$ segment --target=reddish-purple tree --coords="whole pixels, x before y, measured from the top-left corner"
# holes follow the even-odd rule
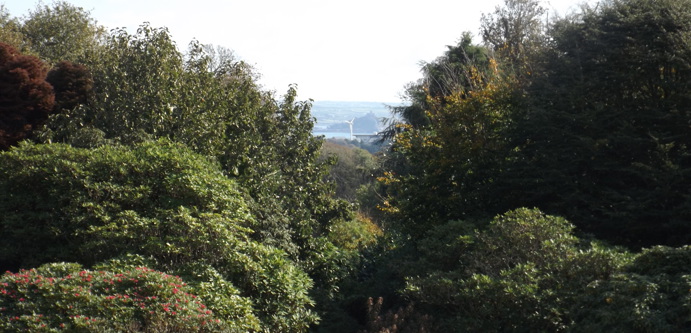
[[[12,46],[4,43],[0,43],[0,150],[5,150],[25,138],[39,125],[46,120],[55,103],[55,98],[52,86],[46,81],[47,69],[44,63],[39,59],[33,56],[23,55]]]
[[[87,103],[88,97],[92,92],[94,83],[91,75],[87,67],[83,65],[77,64],[67,61],[62,61],[49,71],[47,75],[46,81],[52,85],[55,93],[55,112],[72,109],[78,105]]]

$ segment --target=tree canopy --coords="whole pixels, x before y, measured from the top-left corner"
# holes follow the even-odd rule
[[[690,147],[691,0],[608,0],[563,17],[549,17],[538,0],[507,0],[493,12],[482,16],[480,44],[465,33],[438,58],[421,66],[422,77],[404,88],[408,104],[395,108],[379,153],[330,144],[312,135],[311,101],[298,101],[296,84],[281,94],[261,88],[256,71],[224,47],[193,41],[181,51],[167,29],[144,24],[134,31],[99,27],[84,9],[59,1],[14,18],[0,6],[0,155],[0,269],[9,271],[0,276],[0,331],[245,332],[296,332],[363,333],[448,331],[489,332],[681,332],[691,328],[689,238],[691,234]]]
[[[548,211],[568,216],[587,231],[618,243],[634,246],[649,246],[657,244],[682,245],[689,242],[688,185],[689,111],[691,107],[689,92],[689,76],[691,53],[689,42],[691,1],[643,1],[605,2],[594,9],[584,11],[581,16],[556,22],[553,31],[553,47],[545,52],[544,68],[534,78],[529,97],[531,105],[520,122],[515,138],[521,152],[517,157],[520,161],[507,177],[514,181],[520,177],[524,200],[518,202],[524,205],[539,205]]]
[[[103,146],[97,149],[74,148],[63,144],[41,145],[25,145],[2,154],[0,182],[3,222],[0,230],[4,239],[0,253],[1,269],[30,268],[53,262],[75,262],[91,268],[110,260],[119,260],[125,265],[146,267],[184,276],[194,292],[215,312],[234,313],[234,309],[252,304],[245,312],[260,319],[262,330],[300,332],[316,320],[307,292],[313,283],[304,272],[289,261],[283,252],[251,240],[252,227],[256,225],[246,202],[247,195],[235,182],[224,175],[217,164],[177,144],[160,141],[128,147]],[[141,256],[145,261],[126,259],[132,255]]]

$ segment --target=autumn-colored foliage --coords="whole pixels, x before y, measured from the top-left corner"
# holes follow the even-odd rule
[[[52,85],[55,93],[55,112],[66,109],[71,109],[80,104],[85,104],[92,91],[94,83],[91,75],[86,66],[66,61],[62,61],[49,71],[47,75],[46,81]]]
[[[47,119],[49,112],[53,109],[55,98],[51,85],[45,80],[47,73],[47,68],[38,58],[22,54],[9,44],[0,43],[0,149],[5,150],[28,136],[33,129]]]

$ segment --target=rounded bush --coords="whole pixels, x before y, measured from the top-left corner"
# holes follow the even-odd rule
[[[145,267],[112,271],[97,271],[83,269],[81,265],[72,263],[45,264],[37,269],[22,270],[17,273],[6,272],[0,279],[0,329],[4,332],[30,331],[35,332],[101,332],[109,330],[123,332],[164,330],[168,332],[214,332],[230,330],[229,323],[217,318],[180,278]]]
[[[138,257],[146,258],[144,266],[171,274],[180,275],[213,312],[225,314],[223,319],[244,321],[241,331],[267,331],[302,332],[318,320],[308,293],[312,285],[311,279],[279,250],[264,245],[250,238],[254,220],[248,209],[245,192],[222,172],[218,164],[180,145],[165,141],[143,142],[132,147],[104,146],[94,149],[82,149],[60,144],[36,145],[26,144],[0,155],[0,231],[3,237],[0,247],[0,269],[27,269],[51,262],[76,262],[88,268],[116,263],[126,269],[137,268]]]

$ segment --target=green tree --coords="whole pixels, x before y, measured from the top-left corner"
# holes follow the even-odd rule
[[[209,53],[212,48],[193,41],[186,55],[179,52],[167,30],[142,25],[134,35],[124,30],[114,30],[93,63],[86,63],[94,78],[93,95],[84,106],[53,116],[41,136],[43,141],[66,142],[77,146],[90,147],[112,142],[128,144],[161,137],[185,144],[197,152],[217,159],[228,176],[236,178],[254,199],[249,205],[258,222],[253,237],[261,242],[284,250],[316,276],[321,273],[326,281],[332,279],[322,269],[339,271],[347,265],[337,264],[339,252],[328,239],[329,228],[335,223],[351,221],[353,214],[349,204],[331,198],[331,188],[322,181],[327,171],[327,165],[317,161],[322,140],[311,136],[313,120],[310,114],[311,102],[296,101],[297,89],[291,86],[285,95],[278,99],[271,93],[262,91],[256,81],[256,75],[252,68],[225,53]]]
[[[431,124],[423,128],[406,125],[403,131],[395,136],[392,148],[395,158],[400,159],[379,179],[386,187],[388,197],[382,206],[390,213],[390,218],[415,240],[422,236],[431,227],[451,220],[496,214],[499,207],[503,205],[500,197],[491,195],[489,189],[502,169],[506,153],[511,149],[505,136],[506,131],[511,128],[515,110],[520,102],[514,78],[499,71],[492,61],[488,61],[493,68],[486,71],[471,65],[466,66],[466,75],[473,83],[466,87],[458,87],[453,93],[437,97],[428,96],[426,113]]]
[[[395,134],[404,130],[406,124],[415,128],[423,128],[431,124],[427,112],[429,108],[429,98],[437,99],[463,91],[471,91],[477,89],[481,83],[478,76],[484,76],[490,69],[490,56],[487,48],[473,44],[470,32],[464,32],[456,46],[447,46],[447,50],[444,55],[432,62],[422,64],[421,69],[423,77],[415,83],[408,84],[405,88],[405,96],[410,104],[391,108],[393,116],[388,122],[388,126],[384,133],[385,139],[392,139]]]
[[[689,122],[691,71],[690,60],[691,2],[683,0],[655,1],[632,0],[607,2],[592,9],[585,9],[581,15],[554,23],[552,49],[545,55],[545,66],[534,79],[529,92],[530,105],[512,137],[518,147],[514,165],[507,176],[507,188],[521,189],[514,206],[537,205],[548,211],[566,216],[583,229],[607,240],[636,247],[658,244],[679,245],[688,243],[689,227],[689,148],[691,144],[686,126]]]
[[[12,45],[20,51],[24,53],[29,50],[25,47],[25,42],[22,34],[20,30],[21,25],[20,21],[16,18],[11,17],[11,15],[8,11],[4,4],[0,4],[0,40],[4,43]]]
[[[521,74],[525,71],[530,71],[530,64],[545,42],[545,24],[542,20],[546,11],[540,4],[539,0],[505,0],[503,7],[497,6],[493,14],[482,14],[481,25],[481,34],[484,42],[507,64],[511,65],[515,71]]]
[[[331,167],[327,179],[335,185],[335,196],[354,202],[357,197],[356,191],[362,186],[374,180],[371,173],[375,166],[374,157],[370,153],[363,149],[345,146],[337,143],[326,141],[321,149],[320,155],[324,158],[332,158],[336,160]]]
[[[19,141],[28,137],[34,129],[47,120],[49,114],[52,110],[55,102],[54,92],[50,84],[46,82],[47,68],[38,58],[22,54],[9,44],[0,43],[0,89],[1,93],[0,98],[0,149],[5,150]]]
[[[65,1],[55,1],[51,6],[40,3],[21,21],[21,28],[22,38],[32,52],[36,54],[43,60],[51,64],[55,64],[61,61],[83,62],[94,49],[98,47],[99,40],[104,33],[104,29],[91,17],[89,12],[80,7],[76,7]]]

